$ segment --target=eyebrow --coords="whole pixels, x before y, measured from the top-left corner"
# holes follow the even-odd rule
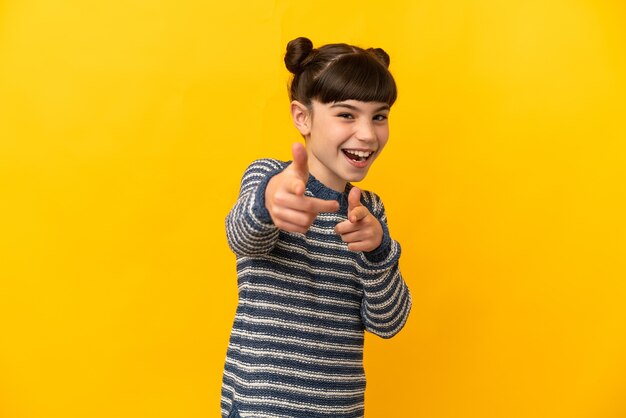
[[[355,111],[359,111],[361,109],[359,109],[355,106],[349,104],[343,103],[335,103],[330,106],[331,108],[340,107],[344,107]],[[389,105],[386,104],[382,106],[374,110],[376,112],[384,110],[388,110],[390,109]]]

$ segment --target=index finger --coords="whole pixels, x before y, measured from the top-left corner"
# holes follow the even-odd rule
[[[316,198],[310,197],[306,197],[307,206],[307,210],[310,212],[322,213],[325,212],[336,212],[339,208],[339,202],[332,200],[327,200]]]

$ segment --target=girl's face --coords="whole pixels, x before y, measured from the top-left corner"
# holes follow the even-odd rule
[[[309,170],[316,178],[328,187],[340,192],[344,191],[347,182],[357,182],[364,179],[370,167],[386,145],[389,134],[388,116],[390,110],[388,104],[379,102],[366,102],[351,100],[324,104],[313,99],[312,104],[312,114],[308,113],[308,124],[305,132],[301,131],[306,138]]]

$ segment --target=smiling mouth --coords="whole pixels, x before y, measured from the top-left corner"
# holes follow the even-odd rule
[[[342,152],[349,158],[354,161],[361,162],[367,161],[374,153],[374,151],[366,151],[352,150],[342,149]]]

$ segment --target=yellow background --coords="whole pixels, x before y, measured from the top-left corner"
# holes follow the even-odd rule
[[[289,158],[290,143],[300,138],[289,119],[283,53],[288,40],[304,34],[317,44],[340,41],[387,49],[399,87],[399,99],[391,112],[391,141],[362,186],[377,191],[386,202],[392,235],[403,245],[402,271],[412,291],[414,306],[407,326],[395,339],[366,337],[367,417],[472,418],[626,418],[626,4],[620,0],[430,1],[163,1],[139,0],[102,2],[35,0],[0,1],[0,418],[218,417],[222,365],[236,305],[235,261],[226,244],[223,219],[235,200],[242,171],[255,157]]]

